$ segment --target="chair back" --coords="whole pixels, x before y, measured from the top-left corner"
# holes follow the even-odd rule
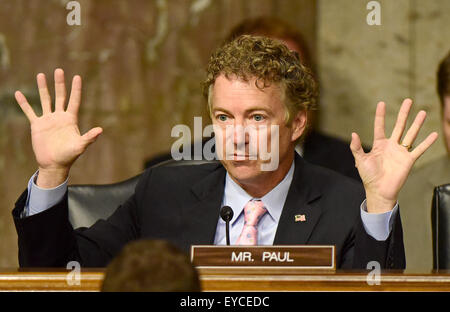
[[[89,227],[95,223],[98,219],[106,219],[113,214],[114,211],[130,197],[133,193],[141,175],[140,174],[126,180],[117,183],[101,185],[69,185],[68,191],[69,220],[74,228]],[[176,161],[172,159],[164,161],[153,166],[152,168],[163,166],[167,166],[198,165],[213,162],[205,160],[184,160]]]
[[[433,264],[434,269],[439,270],[446,270],[450,269],[450,184],[447,184],[435,187],[433,194],[432,207],[432,218]]]

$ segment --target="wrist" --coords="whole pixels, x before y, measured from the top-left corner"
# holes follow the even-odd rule
[[[370,194],[366,194],[366,202],[367,212],[370,213],[384,213],[392,210],[395,206],[398,200],[394,199],[390,199],[384,198],[380,196]]]
[[[39,168],[38,175],[36,181],[36,185],[41,188],[47,189],[54,188],[60,185],[66,181],[69,174],[69,168]]]

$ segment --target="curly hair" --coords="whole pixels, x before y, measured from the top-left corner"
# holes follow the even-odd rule
[[[163,240],[154,240],[142,239],[128,243],[112,261],[108,265],[105,273],[105,277],[101,289],[104,292],[162,292],[200,291],[201,289],[198,273],[190,261],[189,256],[180,250],[170,242]]]
[[[210,59],[207,69],[207,76],[203,86],[203,93],[208,102],[208,107],[210,114],[212,105],[211,101],[212,89],[217,77],[223,75],[228,79],[235,77],[247,82],[255,78],[255,86],[261,90],[273,84],[280,86],[282,90],[282,100],[286,107],[286,124],[290,125],[293,119],[300,110],[308,111],[316,108],[317,86],[312,74],[308,68],[301,64],[298,53],[291,51],[284,45],[275,40],[261,36],[243,35],[224,45],[214,52]]]

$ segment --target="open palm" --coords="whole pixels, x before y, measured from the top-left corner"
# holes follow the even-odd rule
[[[81,77],[76,75],[73,79],[70,98],[66,109],[65,110],[66,95],[66,91],[64,79],[64,73],[62,69],[56,69],[54,74],[55,82],[55,108],[53,113],[51,99],[48,91],[45,74],[37,74],[37,81],[43,114],[39,118],[35,113],[27,101],[24,95],[18,90],[15,94],[16,100],[29,120],[31,125],[31,130],[33,150],[40,170],[55,169],[69,170],[73,163],[99,135],[103,130],[98,127],[92,129],[85,134],[81,136],[78,126],[78,112],[81,100]]]
[[[393,208],[400,190],[407,178],[409,173],[415,162],[436,140],[438,136],[436,132],[432,133],[412,151],[410,150],[423,124],[426,117],[425,111],[420,111],[402,141],[401,140],[406,126],[407,120],[412,104],[411,99],[406,99],[401,106],[394,129],[390,138],[386,138],[385,133],[385,102],[379,102],[376,111],[374,127],[374,138],[372,150],[368,153],[365,153],[361,146],[361,142],[359,137],[356,133],[352,133],[352,141],[350,146],[355,159],[355,164],[358,170],[366,191],[367,201],[367,208],[369,212],[384,212]]]

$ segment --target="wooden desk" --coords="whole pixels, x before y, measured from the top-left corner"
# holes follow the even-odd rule
[[[251,274],[242,274],[208,271],[199,273],[204,291],[450,291],[450,271],[422,273],[382,272],[380,285],[367,285],[367,272],[347,272],[343,271],[329,272],[287,272],[283,274],[269,274],[265,272],[255,272]],[[99,291],[104,274],[103,269],[83,269],[81,273],[81,286],[69,286],[66,280],[68,271],[59,269],[32,270],[0,269],[0,291]]]

